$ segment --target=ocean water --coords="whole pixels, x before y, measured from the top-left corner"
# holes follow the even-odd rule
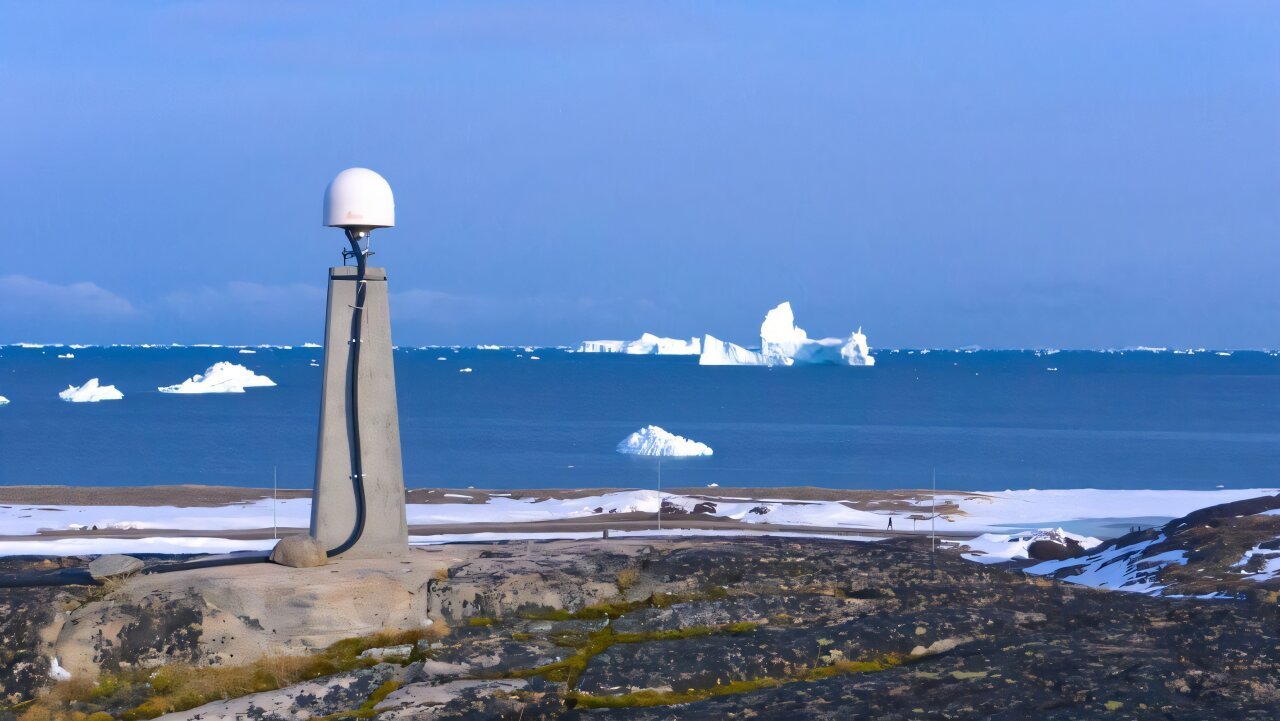
[[[580,354],[553,349],[398,349],[396,365],[406,481],[409,486],[542,487],[655,486],[657,459],[618,455],[613,448],[629,433],[650,423],[713,446],[714,457],[662,460],[663,485],[813,485],[849,488],[928,487],[934,468],[940,488],[978,490],[1033,488],[1157,488],[1274,487],[1280,480],[1280,358],[1264,352],[1214,354],[994,351],[876,352],[876,367],[699,367],[695,358]],[[311,486],[320,385],[320,348],[260,349],[250,356],[228,348],[81,348],[70,361],[56,358],[68,348],[0,347],[0,394],[12,402],[0,408],[0,484],[128,485],[192,483],[269,486],[276,467],[282,488]],[[235,361],[277,381],[278,387],[224,395],[161,395],[155,388],[180,382],[219,360]],[[58,400],[58,391],[93,377],[122,389],[125,400],[76,405]]]

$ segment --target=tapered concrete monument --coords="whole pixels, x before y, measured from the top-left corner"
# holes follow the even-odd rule
[[[343,256],[357,264],[331,268],[329,274],[320,418],[310,534],[324,545],[329,558],[384,558],[408,553],[404,488],[390,325],[386,270],[368,266],[370,232],[394,226],[394,203],[389,185],[375,172],[355,167],[338,174],[325,193],[324,225],[344,229],[351,247]]]

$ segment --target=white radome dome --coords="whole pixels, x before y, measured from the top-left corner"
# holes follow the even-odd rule
[[[326,188],[324,200],[323,225],[331,227],[370,229],[395,226],[394,198],[388,182],[380,174],[365,168],[349,168],[339,173]]]

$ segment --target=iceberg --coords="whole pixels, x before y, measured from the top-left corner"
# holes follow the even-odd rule
[[[256,354],[256,351],[251,349],[241,349],[237,352],[240,354]]]
[[[829,364],[855,366],[873,366],[876,360],[870,354],[867,338],[860,328],[847,338],[810,339],[804,330],[795,324],[794,314],[789,302],[783,302],[768,312],[761,326],[761,350],[757,352],[709,336],[704,336],[699,365],[746,365],[789,366],[799,364]]]
[[[75,357],[73,353],[65,353],[67,354],[61,354],[57,355],[57,359],[72,359]]]
[[[125,395],[112,385],[99,385],[99,378],[92,378],[80,387],[69,385],[67,389],[59,393],[59,398],[68,402],[80,403],[122,399]]]
[[[157,388],[161,393],[189,394],[222,393],[243,393],[247,387],[267,387],[277,385],[270,378],[257,374],[241,365],[223,361],[206,368],[205,373],[196,375],[179,384]]]
[[[0,405],[5,405],[10,403],[10,401],[6,398],[2,396],[0,396]]]
[[[702,343],[697,337],[686,340],[661,337],[646,332],[638,339],[633,341],[605,340],[584,341],[575,351],[585,353],[620,353],[638,355],[699,355],[702,351]]]
[[[761,354],[726,341],[722,341],[709,334],[703,337],[702,350],[699,359],[699,365],[765,365],[764,359]]]
[[[675,435],[657,426],[650,425],[631,434],[617,445],[617,453],[648,456],[710,456],[714,452],[708,445]]]

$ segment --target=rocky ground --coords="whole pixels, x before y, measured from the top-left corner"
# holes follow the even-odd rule
[[[933,558],[924,539],[901,539],[879,543],[759,538],[521,543],[451,547],[406,565],[403,625],[420,612],[435,630],[415,643],[372,652],[343,668],[298,684],[198,705],[165,718],[305,719],[327,716],[390,719],[593,719],[613,721],[686,718],[847,719],[1274,718],[1280,703],[1280,607],[1262,595],[1227,601],[1179,600],[1103,591],[1027,576],[1016,569],[975,564],[945,552]],[[253,657],[242,649],[234,660],[218,648],[265,648],[291,607],[315,614],[314,591],[291,577],[275,602],[261,602],[232,625],[224,568],[153,577],[139,576],[115,588],[0,589],[0,684],[11,703],[28,699],[48,672],[49,628],[67,644],[69,620],[115,619],[96,640],[96,656],[107,670],[93,686],[59,706],[47,699],[0,713],[0,718],[143,718],[165,709],[147,695],[165,694],[172,661],[228,669]],[[120,661],[127,667],[157,668],[120,691]],[[315,580],[335,570],[295,569]],[[249,571],[247,588],[271,566]],[[118,617],[121,606],[134,606],[131,620]],[[313,614],[313,624],[340,623]]]
[[[1265,496],[1201,509],[1160,527],[1133,532],[1058,562],[1029,566],[1029,571],[1079,583],[1164,596],[1215,598],[1251,598],[1274,604],[1280,591],[1280,496]]]

